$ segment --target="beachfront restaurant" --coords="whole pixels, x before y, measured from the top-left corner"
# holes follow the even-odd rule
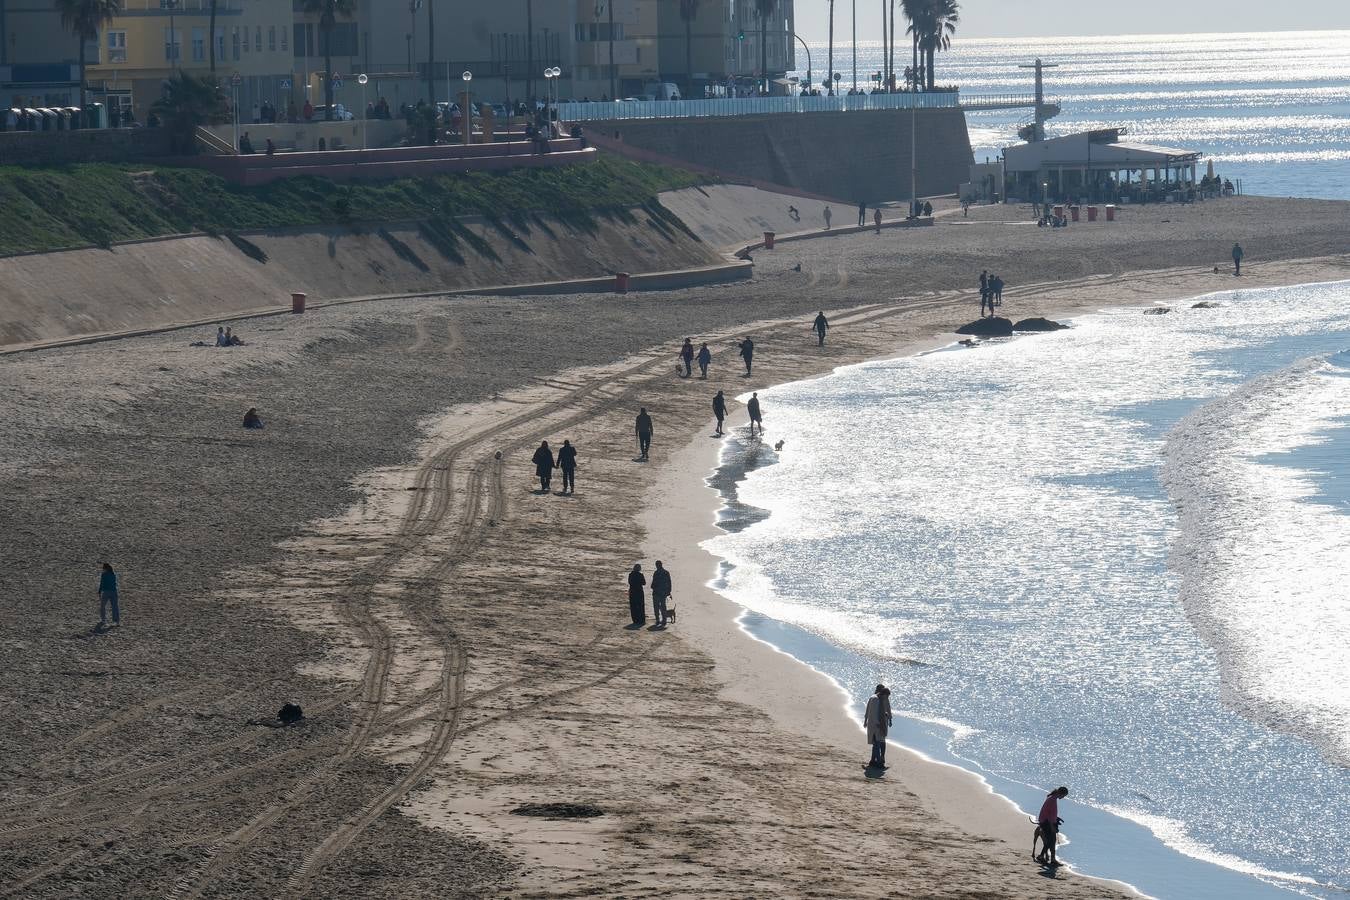
[[[1190,201],[1195,198],[1198,184],[1197,168],[1202,153],[1124,141],[1125,129],[1113,128],[1090,131],[1007,147],[1004,151],[1005,192],[1010,200],[1025,201],[1133,203]]]

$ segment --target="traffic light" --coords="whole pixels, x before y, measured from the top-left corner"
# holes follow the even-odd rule
[[[737,33],[736,39],[739,41],[743,41],[745,38],[745,32],[742,30]]]

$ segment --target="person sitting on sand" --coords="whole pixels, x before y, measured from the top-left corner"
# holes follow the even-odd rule
[[[547,493],[550,487],[552,471],[555,467],[555,460],[547,441],[542,441],[532,457],[532,461],[535,466],[536,474],[540,481],[540,493]]]
[[[795,222],[800,222],[800,211],[794,206],[789,204],[788,213],[791,219]]]
[[[887,770],[885,759],[886,741],[889,729],[893,722],[892,713],[889,699],[890,691],[884,684],[877,684],[873,696],[868,699],[863,723],[867,733],[867,739],[871,746],[871,757],[866,768]]]
[[[1038,829],[1042,842],[1042,852],[1035,858],[1038,862],[1052,866],[1058,866],[1056,857],[1057,837],[1062,820],[1058,814],[1058,800],[1068,796],[1069,792],[1068,787],[1060,786],[1048,794],[1037,817]]]
[[[229,346],[228,341],[225,336],[225,328],[218,326],[215,346],[220,347]]]
[[[706,343],[702,343],[696,358],[700,368],[701,374],[701,379],[707,380],[707,372],[712,359],[710,351]]]
[[[257,409],[250,407],[246,413],[243,420],[243,427],[247,429],[263,429],[264,425],[258,413]]]
[[[752,393],[752,397],[747,404],[747,408],[750,418],[750,434],[753,438],[756,432],[757,425],[761,434],[763,430],[761,407],[756,393]]]
[[[244,344],[243,340],[236,334],[231,334],[227,328],[227,342],[229,346],[243,346]]]

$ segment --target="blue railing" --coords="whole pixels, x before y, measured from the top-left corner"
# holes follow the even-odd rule
[[[560,119],[570,122],[738,116],[793,113],[958,108],[962,105],[957,91],[860,95],[727,98],[661,101],[632,100],[579,102],[563,100],[558,106]]]

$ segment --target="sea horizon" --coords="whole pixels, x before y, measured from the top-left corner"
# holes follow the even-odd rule
[[[1296,392],[1343,391],[1350,381],[1350,327],[1321,330],[1350,295],[1350,281],[1204,294],[1175,304],[1172,315],[1143,317],[1140,309],[1114,309],[1075,318],[1072,330],[842,367],[831,374],[760,391],[771,430],[763,444],[730,435],[710,483],[722,494],[721,535],[704,545],[724,562],[711,586],[742,608],[742,629],[832,679],[848,695],[855,717],[876,680],[893,686],[899,744],[982,777],[994,791],[1033,813],[1045,789],[1066,780],[1076,790],[1063,811],[1070,842],[1062,855],[1084,874],[1125,882],[1156,897],[1338,896],[1348,887],[1350,791],[1344,760],[1350,738],[1311,696],[1286,720],[1271,720],[1268,703],[1298,704],[1288,658],[1245,637],[1248,626],[1269,616],[1269,597],[1208,597],[1187,589],[1176,547],[1231,546],[1231,535],[1177,534],[1176,493],[1199,506],[1206,484],[1162,469],[1236,395],[1246,410],[1263,389],[1287,404]],[[1005,574],[987,570],[992,557],[963,544],[962,510],[975,519],[1013,515],[984,470],[971,482],[931,462],[917,480],[931,483],[894,493],[839,481],[832,456],[857,455],[856,465],[872,473],[894,433],[897,446],[922,445],[960,420],[983,436],[991,426],[977,422],[983,392],[1009,402],[988,379],[1002,368],[1014,391],[1059,390],[1031,372],[1056,360],[1056,343],[1098,357],[1135,330],[1185,345],[1152,361],[1188,388],[1169,394],[1161,373],[1138,396],[1111,395],[1101,418],[1068,424],[1063,435],[1039,434],[1028,415],[1002,420],[1000,453],[1046,441],[1070,454],[1075,441],[1087,440],[1090,462],[1069,458],[1056,475],[1036,474],[1033,481],[1068,497],[1064,509],[1025,512],[1007,522],[1089,520],[1066,528],[1085,532],[1109,522],[1104,552],[1081,535],[1060,541],[1066,554],[1081,543],[1080,564],[1048,558],[1044,568],[1016,557]],[[1263,481],[1301,486],[1279,515],[1296,522],[1310,503],[1347,529],[1332,536],[1350,542],[1342,453],[1350,444],[1350,405],[1342,401],[1315,422],[1288,423],[1271,407],[1283,441],[1267,436],[1257,455]],[[1080,731],[1074,717],[1057,715],[1047,733],[1101,767],[1082,771],[1082,762],[1046,768],[1037,740],[1035,677],[999,667],[1008,628],[1069,657],[1081,651],[1074,637],[1059,640],[1026,615],[1029,606],[1064,624],[1067,634],[1157,629],[1159,645],[1099,647],[1066,665],[1072,672],[1034,669],[1078,710],[1102,708],[1103,722]],[[1308,667],[1343,666],[1326,641],[1350,632],[1350,615],[1334,617],[1304,655]],[[1280,567],[1255,566],[1230,576],[1280,594]],[[1137,741],[1142,759],[1112,770],[1112,749]],[[1128,466],[1106,455],[1093,430],[1124,442]],[[1261,820],[1267,807],[1294,805],[1300,814],[1279,824]],[[1146,675],[1120,669],[1111,652],[1149,661]],[[1008,490],[1031,509],[1041,502],[1011,475]],[[949,379],[968,362],[977,365],[965,394]],[[859,404],[867,406],[870,430],[848,427]],[[859,573],[873,559],[890,561],[870,579]],[[940,445],[954,460],[965,459],[959,440]],[[1229,776],[1248,789],[1220,799]],[[1242,466],[1252,448],[1231,449],[1232,466]],[[919,419],[949,412],[920,436]],[[1315,565],[1335,572],[1323,544]],[[1201,298],[1222,304],[1220,309],[1190,310]],[[1214,754],[1233,754],[1223,771],[1213,768]],[[1158,723],[1193,723],[1195,734]],[[1084,498],[1095,506],[1112,512],[1082,513]],[[988,641],[992,659],[969,650]],[[786,437],[781,458],[767,447]],[[1115,589],[1106,614],[1096,607]],[[906,535],[887,542],[887,526]],[[1069,587],[1039,595],[1058,581]]]

